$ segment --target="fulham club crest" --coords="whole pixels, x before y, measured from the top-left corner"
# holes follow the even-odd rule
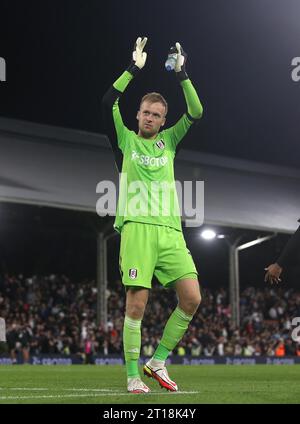
[[[165,148],[165,142],[164,144],[163,140],[160,140],[156,142],[156,146],[162,150]]]
[[[132,280],[137,278],[137,269],[129,269],[129,276],[131,280],[132,278]]]

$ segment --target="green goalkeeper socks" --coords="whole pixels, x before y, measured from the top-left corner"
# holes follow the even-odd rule
[[[168,357],[170,353],[176,346],[183,337],[193,316],[187,314],[178,307],[177,307],[171,315],[165,327],[162,338],[153,356],[153,359],[161,361],[165,361]],[[138,361],[139,361],[141,345],[141,320],[132,319],[125,315],[123,334],[124,353],[128,378],[132,378],[139,377]]]
[[[125,316],[123,331],[123,340],[125,360],[127,373],[127,378],[132,378],[139,377],[138,362],[140,354],[141,342],[141,320],[132,319],[127,316]]]
[[[168,358],[169,354],[176,346],[183,337],[193,316],[187,314],[182,310],[178,306],[171,315],[165,327],[162,338],[153,356],[153,359],[164,361]]]

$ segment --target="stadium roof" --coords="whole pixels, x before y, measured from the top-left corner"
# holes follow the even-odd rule
[[[5,201],[32,204],[87,211],[95,211],[97,201],[99,196],[96,192],[97,183],[104,180],[118,181],[118,175],[108,140],[104,135],[10,119],[0,118],[0,141],[1,145],[0,164],[0,200]],[[300,213],[300,170],[208,154],[180,149],[175,164],[176,180],[185,181],[205,180],[205,189],[204,216],[206,224],[212,224],[269,231],[292,232],[296,229]]]

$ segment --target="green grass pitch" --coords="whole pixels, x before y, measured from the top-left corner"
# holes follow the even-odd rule
[[[300,403],[300,366],[278,365],[232,366],[228,365],[202,366],[168,366],[169,374],[178,384],[179,392],[175,393],[170,393],[160,388],[156,382],[144,376],[144,381],[150,386],[151,393],[143,395],[137,395],[126,393],[126,387],[125,368],[120,366],[97,366],[93,365],[47,366],[16,365],[14,366],[0,366],[0,404],[21,404],[25,403],[34,404],[40,403],[45,404],[53,403],[80,404],[189,404],[218,403],[222,404],[233,403],[243,404],[252,403]]]

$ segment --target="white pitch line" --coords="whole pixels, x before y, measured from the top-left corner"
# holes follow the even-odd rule
[[[9,388],[11,387],[3,388],[1,386],[0,390],[7,390],[24,391],[31,391],[29,390],[36,391],[46,391],[50,389],[48,388]]]
[[[6,390],[25,391],[49,391],[54,389],[48,388],[24,388],[16,387],[18,388],[12,387],[8,387],[6,388],[0,387],[0,390]],[[60,389],[60,391],[87,391],[91,392],[92,391],[107,392],[111,392],[114,390],[112,389],[98,389],[78,388],[68,388],[64,389]]]
[[[0,400],[7,400],[11,399],[12,400],[31,399],[35,399],[58,398],[64,398],[85,397],[89,397],[112,396],[134,396],[132,395],[134,394],[130,393],[110,392],[112,393],[94,393],[84,394],[56,395],[40,395],[34,396],[36,395],[28,396],[0,396]],[[162,395],[166,395],[168,396],[173,395],[188,394],[192,394],[201,393],[198,391],[183,391],[179,392],[168,392],[170,393],[153,392],[147,393],[146,396],[159,394],[160,396]]]
[[[61,395],[44,395],[20,396],[0,396],[0,400],[6,400],[13,399],[11,400],[31,399],[37,399],[56,398],[63,398],[86,397],[93,397],[102,395],[107,396],[110,394],[101,394],[89,393],[91,394],[87,394]]]
[[[60,390],[67,391],[82,391],[93,392],[91,391],[100,392],[113,392],[113,389],[94,389],[82,388],[76,389],[78,388],[65,388],[67,389],[62,389]]]

